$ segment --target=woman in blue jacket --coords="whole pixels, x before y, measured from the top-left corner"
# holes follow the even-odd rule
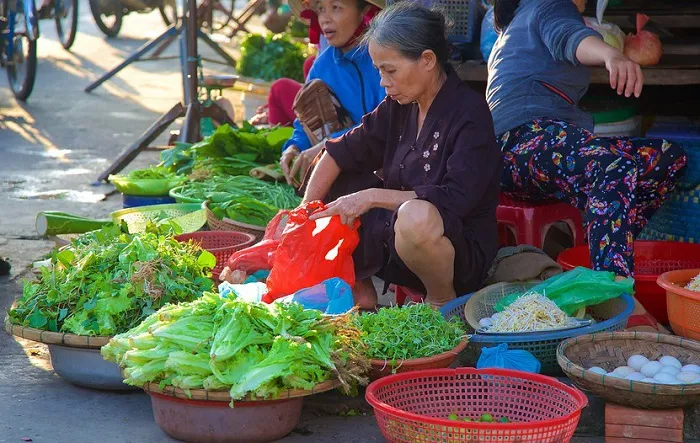
[[[380,86],[380,76],[373,64],[367,49],[364,45],[359,45],[360,39],[371,19],[385,4],[385,0],[313,0],[312,9],[318,20],[312,20],[312,27],[316,23],[330,46],[316,58],[308,76],[307,82],[317,79],[323,81],[334,94],[355,125],[359,124],[362,116],[371,112],[382,102],[386,94],[384,88]],[[313,146],[298,119],[294,123],[294,134],[284,147],[280,165],[289,184],[293,184],[298,173],[305,174],[312,161],[321,150],[324,143]],[[340,137],[346,130],[331,134],[331,138]]]

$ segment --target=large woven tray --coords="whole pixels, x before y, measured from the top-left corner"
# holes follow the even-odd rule
[[[91,349],[98,349],[107,344],[111,337],[97,336],[83,336],[74,334],[46,331],[13,324],[10,322],[8,317],[5,317],[4,326],[5,331],[12,335],[26,339],[46,344]]]
[[[153,393],[189,400],[224,402],[229,402],[232,400],[228,391],[212,391],[201,389],[191,389],[186,392],[185,390],[171,386],[161,388],[158,383],[151,382],[144,385],[143,388],[147,393]],[[303,397],[312,395],[332,390],[341,386],[340,381],[333,379],[316,385],[312,390],[289,390],[282,392],[279,396],[268,399],[248,396],[241,400],[236,400],[236,402],[256,402],[270,400],[279,400]]]
[[[569,339],[562,342],[557,349],[557,361],[564,372],[578,386],[610,401],[639,408],[652,409],[678,408],[700,402],[700,384],[668,385],[638,382],[597,374],[586,369],[595,366],[611,371],[616,367],[626,364],[627,358],[636,354],[644,355],[651,360],[655,360],[664,355],[673,356],[684,364],[700,364],[700,343],[680,337],[662,334],[629,332],[613,332],[587,335]]]

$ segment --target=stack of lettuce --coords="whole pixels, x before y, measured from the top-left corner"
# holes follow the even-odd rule
[[[351,314],[334,317],[325,316],[318,310],[305,310],[300,304],[272,304],[252,303],[237,299],[227,299],[208,292],[193,302],[166,306],[132,330],[114,337],[102,350],[103,357],[120,365],[128,385],[139,386],[155,383],[161,387],[172,386],[186,390],[203,389],[210,391],[229,391],[232,401],[247,398],[275,398],[288,389],[312,390],[316,385],[336,378],[348,392],[359,383],[366,383],[367,359]]]

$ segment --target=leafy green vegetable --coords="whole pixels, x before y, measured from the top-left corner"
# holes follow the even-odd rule
[[[366,314],[358,317],[357,321],[362,333],[361,339],[368,347],[368,357],[375,359],[382,359],[394,362],[410,359],[429,357],[448,351],[456,347],[464,337],[465,333],[464,327],[458,319],[447,320],[438,312],[426,304],[413,304],[409,306],[384,308],[375,313]]]
[[[41,275],[38,281],[25,282],[22,296],[9,314],[12,323],[45,330],[91,336],[110,336],[133,328],[149,315],[168,303],[193,300],[204,291],[212,289],[213,283],[209,277],[210,271],[216,264],[216,257],[194,244],[179,242],[150,224],[145,233],[132,235],[122,231],[121,227],[112,225],[83,235],[74,241],[69,248],[52,253],[50,268],[41,268]]]
[[[118,363],[124,370],[126,384],[138,386],[151,382],[188,389],[229,390],[232,399],[240,399],[249,394],[260,397],[273,397],[288,389],[311,389],[317,384],[336,376],[347,390],[359,383],[365,383],[364,373],[368,367],[362,344],[357,340],[359,332],[354,325],[351,315],[328,317],[315,310],[305,310],[301,305],[276,303],[270,305],[223,298],[206,291],[202,297],[192,302],[165,306],[131,331],[116,336],[101,350],[104,358]]]
[[[108,178],[115,186],[118,191],[128,195],[151,196],[162,196],[167,195],[168,191],[173,188],[182,184],[186,181],[185,177],[179,176],[162,166],[152,166],[146,169],[140,169],[134,170],[125,175],[110,175]]]
[[[264,36],[257,34],[250,34],[241,42],[241,57],[238,64],[237,69],[241,75],[269,81],[273,81],[282,78],[290,78],[303,83],[303,63],[308,56],[307,47],[301,43],[293,42],[289,35],[281,34]]]
[[[207,177],[214,175],[249,175],[252,169],[278,162],[280,157],[283,144],[292,136],[293,128],[279,127],[267,129],[258,129],[246,122],[239,128],[233,128],[228,125],[219,126],[214,133],[196,144],[176,143],[175,147],[161,153],[161,166],[173,172],[184,175],[195,174],[203,174]]]

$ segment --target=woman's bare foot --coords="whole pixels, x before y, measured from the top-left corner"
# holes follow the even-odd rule
[[[353,291],[353,297],[356,305],[357,305],[364,310],[373,310],[377,307],[378,298],[377,293],[371,278],[370,279],[360,280],[356,281]]]

